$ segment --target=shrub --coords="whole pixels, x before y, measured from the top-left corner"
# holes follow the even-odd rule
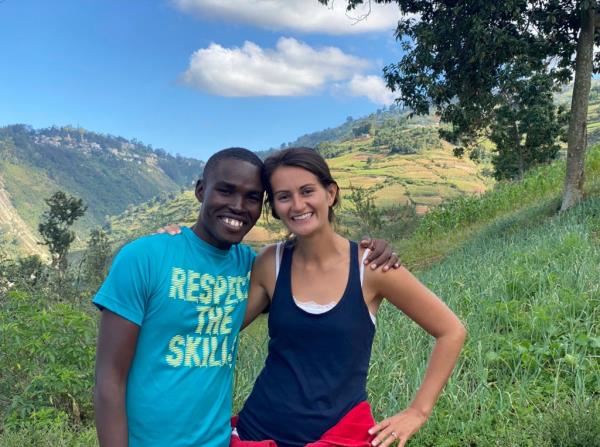
[[[0,360],[0,396],[5,396],[0,402],[0,417],[4,416],[6,428],[15,429],[31,423],[47,420],[53,423],[59,420],[68,420],[70,424],[78,425],[92,419],[92,394],[96,329],[95,319],[75,303],[47,301],[43,294],[13,290],[0,295],[0,338],[3,344]]]
[[[541,445],[551,447],[600,447],[600,400],[596,399],[580,403],[566,402],[554,408],[549,408],[543,417],[539,429],[538,434]]]

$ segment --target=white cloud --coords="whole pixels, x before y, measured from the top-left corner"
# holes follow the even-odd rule
[[[353,96],[365,96],[374,103],[384,105],[391,105],[397,95],[390,90],[386,85],[382,77],[374,75],[363,75],[357,74],[352,78],[348,84],[348,93]]]
[[[296,96],[313,94],[327,86],[331,82],[348,81],[371,64],[366,60],[346,54],[336,47],[327,47],[317,50],[304,43],[292,38],[279,38],[275,49],[263,49],[254,43],[246,41],[242,48],[225,48],[215,42],[207,48],[197,50],[191,55],[189,68],[182,76],[183,82],[187,85],[212,94],[231,97],[250,96]],[[356,88],[356,93],[361,88],[360,79]]]
[[[394,30],[401,15],[396,4],[375,5],[369,13],[368,6],[360,7],[350,12],[346,12],[347,0],[333,0],[328,7],[323,5],[314,0],[170,0],[182,11],[193,14],[202,18],[211,17],[277,30],[290,30],[302,32],[317,32],[338,35],[385,31],[389,32]]]

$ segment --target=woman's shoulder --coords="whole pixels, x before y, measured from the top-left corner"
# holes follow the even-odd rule
[[[275,283],[275,262],[277,250],[277,244],[270,244],[262,248],[259,252],[252,268],[252,280],[265,286],[268,286]]]
[[[267,278],[274,274],[275,270],[275,264],[277,248],[277,243],[267,245],[260,249],[256,257],[253,269],[253,275],[259,275],[262,277]]]
[[[274,244],[270,244],[266,245],[260,249],[258,253],[256,258],[257,262],[265,262],[269,260],[270,259],[274,259],[277,249],[277,243],[272,243]]]

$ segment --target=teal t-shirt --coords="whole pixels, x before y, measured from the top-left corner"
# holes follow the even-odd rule
[[[127,381],[126,402],[130,446],[183,446],[224,447],[229,446],[233,375],[240,329],[246,308],[250,274],[254,256],[252,249],[241,244],[224,251],[207,244],[186,227],[179,236],[154,235],[138,239],[124,246],[114,260],[109,274],[93,301],[99,308],[105,308],[140,326],[138,341]]]

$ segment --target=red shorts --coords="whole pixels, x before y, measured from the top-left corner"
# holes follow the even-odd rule
[[[371,447],[371,442],[375,437],[375,435],[369,435],[368,430],[376,424],[371,412],[371,408],[368,402],[362,402],[356,406],[349,412],[334,426],[324,433],[320,439],[314,442],[307,444],[306,447]],[[277,445],[273,440],[253,441],[243,441],[236,435],[232,435],[230,443],[230,447],[277,447]],[[234,416],[231,421],[233,429],[237,422],[237,416]]]

